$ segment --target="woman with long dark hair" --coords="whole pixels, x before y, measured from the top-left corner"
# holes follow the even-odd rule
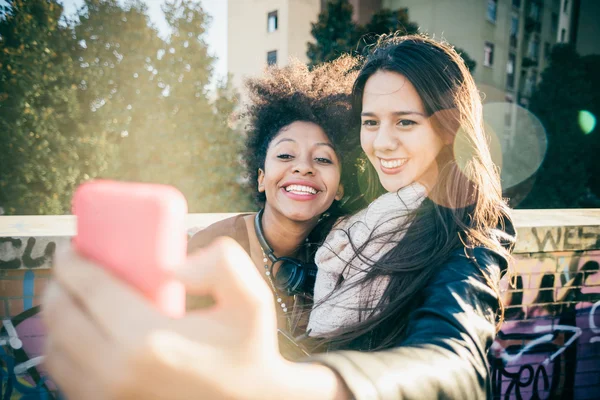
[[[507,244],[513,239],[504,233],[504,225],[510,222],[508,209],[501,196],[499,173],[492,161],[484,132],[480,97],[472,78],[458,54],[447,46],[420,36],[392,37],[381,39],[356,78],[353,91],[355,118],[361,125],[361,143],[369,162],[365,164],[368,182],[372,183],[370,198],[378,198],[358,215],[340,223],[317,254],[319,269],[316,289],[336,287],[332,293],[316,293],[316,305],[309,327],[316,328],[331,346],[338,348],[378,349],[394,346],[405,333],[411,313],[423,300],[424,289],[456,251],[466,247],[482,246],[508,259]],[[342,301],[358,297],[343,292],[381,294],[365,303]],[[335,324],[336,318],[347,323]],[[389,250],[381,253],[382,245]],[[340,254],[349,254],[342,260]]]
[[[378,176],[370,207],[338,222],[317,254],[320,269],[315,290],[318,299],[312,311],[309,335],[315,338],[324,352],[299,363],[285,361],[277,350],[272,296],[244,251],[231,240],[223,239],[193,255],[177,275],[192,293],[213,295],[216,306],[173,322],[158,314],[131,290],[70,251],[60,254],[56,262],[56,282],[51,286],[46,299],[46,318],[50,331],[48,366],[68,396],[98,393],[112,397],[254,399],[432,399],[436,398],[479,399],[490,395],[490,379],[486,356],[502,314],[498,288],[501,270],[508,266],[509,251],[514,241],[509,212],[501,196],[499,175],[491,159],[483,127],[481,102],[474,83],[461,58],[451,47],[420,36],[382,38],[367,58],[354,86],[354,109],[361,120],[361,144],[366,156],[364,173]],[[114,323],[120,319],[118,305],[126,302],[144,324]],[[77,321],[79,336],[75,345],[63,326],[71,326]],[[87,290],[94,287],[94,297],[86,298]],[[76,370],[82,379],[71,379]],[[103,335],[93,333],[98,326]]]

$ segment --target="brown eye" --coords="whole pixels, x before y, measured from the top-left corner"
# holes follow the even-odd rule
[[[333,161],[327,158],[319,157],[314,159],[319,163],[328,164],[333,164]]]
[[[373,120],[364,120],[362,123],[363,126],[375,126],[377,125],[377,121]]]
[[[400,120],[398,123],[398,125],[405,127],[409,126],[417,124],[415,123],[417,122],[410,120]]]

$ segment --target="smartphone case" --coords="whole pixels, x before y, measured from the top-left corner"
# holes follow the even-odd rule
[[[139,290],[147,297],[154,302],[161,311],[172,317],[181,317],[185,312],[185,289],[181,283],[171,278],[169,272],[184,263],[186,256],[187,238],[185,220],[187,213],[187,203],[183,195],[175,188],[164,185],[97,180],[85,183],[78,188],[73,198],[73,212],[77,217],[77,233],[74,239],[75,248],[84,256],[100,264]]]

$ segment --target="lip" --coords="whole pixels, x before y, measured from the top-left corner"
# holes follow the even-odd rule
[[[392,161],[397,160],[402,158],[389,159],[381,158],[378,157],[380,170],[384,173],[388,175],[394,175],[399,173],[403,170],[410,160],[410,159],[405,158],[406,162],[403,164],[397,167],[393,168],[387,168],[382,165],[381,160],[388,161]]]
[[[312,182],[303,180],[290,180],[281,185],[280,189],[284,195],[294,200],[299,201],[309,201],[315,199],[322,190],[319,186]],[[298,185],[307,186],[313,188],[318,192],[315,194],[305,194],[301,195],[289,192],[285,188],[291,185]]]

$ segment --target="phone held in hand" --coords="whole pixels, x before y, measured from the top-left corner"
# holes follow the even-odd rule
[[[77,218],[77,231],[74,241],[75,248],[81,255],[98,263],[131,285],[135,287],[156,304],[160,311],[171,317],[177,318],[185,314],[185,289],[181,283],[171,278],[170,271],[184,263],[186,256],[187,238],[185,220],[187,213],[187,203],[183,195],[176,189],[166,185],[122,182],[106,180],[97,180],[84,183],[76,191],[73,201],[73,212]]]

